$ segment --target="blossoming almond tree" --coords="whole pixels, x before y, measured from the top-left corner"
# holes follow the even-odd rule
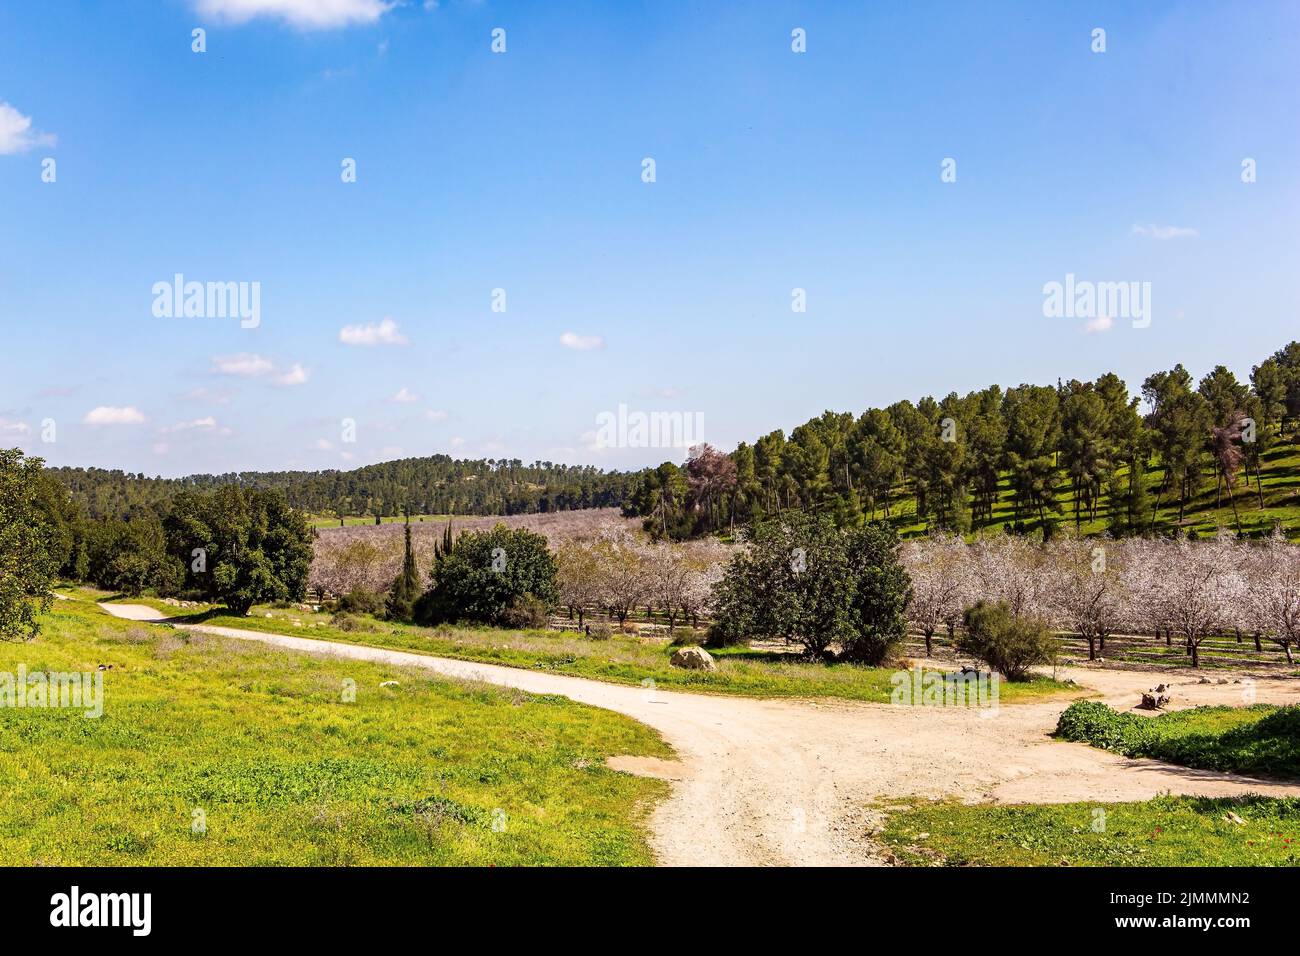
[[[1300,549],[1288,543],[1280,532],[1276,532],[1260,547],[1252,548],[1246,566],[1246,594],[1248,607],[1255,628],[1283,649],[1288,663],[1294,663],[1292,647],[1300,642]]]
[[[924,635],[927,657],[933,656],[933,635],[942,626],[954,627],[965,609],[969,590],[969,548],[958,535],[935,535],[930,538],[909,542],[902,548],[902,559],[912,579],[912,597],[907,613],[909,623]]]
[[[1119,628],[1124,615],[1126,602],[1124,548],[1112,542],[1062,536],[1045,547],[1049,564],[1050,596],[1047,602],[1052,623],[1081,636],[1088,644],[1090,661],[1097,659],[1099,646],[1104,654],[1104,641]]]

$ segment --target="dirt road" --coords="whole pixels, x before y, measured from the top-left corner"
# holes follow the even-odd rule
[[[618,768],[673,778],[674,794],[655,811],[651,821],[655,853],[663,865],[854,865],[879,863],[868,835],[873,820],[863,806],[875,799],[907,796],[952,797],[967,801],[1036,802],[1144,800],[1161,793],[1223,795],[1253,792],[1300,797],[1300,784],[1286,785],[1120,757],[1085,745],[1053,741],[1049,736],[1066,701],[1003,705],[994,712],[938,707],[909,707],[839,701],[767,700],[666,692],[356,645],[207,625],[184,625],[206,633],[263,643],[291,650],[421,668],[441,674],[553,694],[624,714],[658,729],[679,754],[680,764],[624,758],[611,763]],[[1202,684],[1188,671],[1160,674],[1079,669],[1065,675],[1101,693],[1108,703],[1127,709],[1137,702],[1137,692],[1160,680],[1173,684],[1174,708],[1214,703],[1243,703],[1244,684]],[[1256,700],[1265,703],[1300,703],[1300,681],[1260,680],[1252,685]],[[134,620],[158,621],[165,615],[144,605],[104,605],[109,613]]]

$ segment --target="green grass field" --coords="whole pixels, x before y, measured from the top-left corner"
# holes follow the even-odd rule
[[[100,663],[113,665],[104,675],[104,716],[93,720],[66,709],[0,709],[0,859],[10,865],[636,865],[651,863],[644,818],[668,785],[608,770],[603,760],[613,754],[672,756],[658,734],[628,718],[563,700],[432,678],[422,672],[280,652],[248,643],[115,620],[91,603],[57,601],[35,642],[0,644],[0,671],[93,671]],[[347,680],[355,681],[355,702],[344,700]],[[197,812],[206,822],[206,833],[193,832]]]
[[[1243,470],[1233,491],[1242,532],[1247,534],[1270,533],[1276,522],[1281,522],[1289,537],[1300,537],[1300,444],[1280,442],[1264,456],[1258,484],[1252,472],[1248,488]],[[1216,483],[1212,471],[1206,477],[1198,494],[1189,502],[1179,524],[1179,503],[1164,496],[1155,515],[1154,530],[1159,532],[1176,528],[1201,535],[1213,535],[1219,527],[1236,530],[1237,520],[1226,492],[1219,498],[1216,494]],[[927,533],[929,523],[918,520],[915,498],[901,495],[891,502],[891,522],[902,536],[909,537]],[[980,524],[977,530],[988,529],[999,531],[1015,522],[1012,491],[1009,476],[1003,475],[991,522]],[[1074,496],[1069,480],[1063,478],[1055,488],[1060,512],[1052,516],[1060,527],[1074,527]],[[1103,495],[1096,520],[1089,521],[1085,512],[1080,528],[1082,534],[1106,533],[1108,499]],[[1164,474],[1163,468],[1158,465],[1146,474],[1152,508]],[[1025,515],[1024,522],[1031,529],[1038,526],[1037,516]],[[1145,515],[1149,531],[1152,514]],[[1125,477],[1128,470],[1121,468],[1119,473]]]
[[[181,622],[202,623],[420,652],[432,655],[635,685],[649,679],[660,689],[761,697],[825,697],[889,703],[896,668],[808,663],[788,654],[744,648],[709,649],[717,661],[717,672],[692,671],[670,666],[671,648],[661,641],[616,633],[606,640],[589,639],[574,632],[543,630],[518,631],[484,627],[415,627],[354,615],[353,630],[344,630],[333,622],[332,615],[258,607],[247,617],[231,616],[219,608],[208,611],[180,610],[150,599],[121,598],[122,602],[150,604]],[[1022,683],[1001,683],[1000,703],[1080,694],[1078,687],[1044,678]]]
[[[966,805],[945,801],[886,808],[889,815],[880,839],[903,865],[1048,866],[1300,866],[1300,800],[1249,796],[1237,798],[1160,797],[1150,801],[1108,804],[1076,803],[1053,805]]]
[[[1197,707],[1149,718],[1138,714],[1118,712],[1098,701],[1077,701],[1063,712],[1058,723],[1057,736],[1066,740],[1083,742],[1131,757],[1148,757],[1199,769],[1294,779],[1300,779],[1300,705],[1283,707],[1269,705]]]

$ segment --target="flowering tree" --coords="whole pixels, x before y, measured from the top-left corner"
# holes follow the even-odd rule
[[[902,559],[912,579],[912,600],[908,608],[909,623],[924,635],[927,657],[931,656],[933,635],[942,626],[948,626],[951,631],[964,612],[969,588],[968,575],[970,570],[969,549],[960,536],[940,534],[908,543],[902,550]]]
[[[1246,605],[1256,629],[1282,648],[1289,663],[1294,663],[1292,647],[1300,642],[1300,549],[1288,543],[1280,531],[1270,536],[1262,547],[1252,548],[1246,566]]]
[[[1047,603],[1052,610],[1051,620],[1056,625],[1078,634],[1088,642],[1090,660],[1096,660],[1099,644],[1104,654],[1104,641],[1121,626],[1125,611],[1124,549],[1109,542],[1062,536],[1045,547],[1050,569],[1050,599]]]
[[[623,527],[609,526],[602,530],[597,540],[591,547],[596,563],[600,602],[623,626],[635,607],[643,602],[650,589],[645,548],[630,531]]]
[[[1181,539],[1167,546],[1162,564],[1159,577],[1147,582],[1164,606],[1164,614],[1171,623],[1174,631],[1182,637],[1191,655],[1193,668],[1199,667],[1199,648],[1206,639],[1232,624],[1237,610],[1243,604],[1242,579],[1235,566],[1237,551],[1233,537],[1221,533],[1213,542],[1195,543]]]
[[[584,627],[587,606],[601,603],[602,585],[598,557],[589,543],[572,540],[561,545],[556,554],[557,568],[557,578],[561,603],[569,609],[571,616],[576,613],[579,627]]]

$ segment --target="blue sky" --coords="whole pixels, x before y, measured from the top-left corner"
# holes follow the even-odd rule
[[[96,465],[166,475],[248,469],[340,467],[430,453],[635,467],[684,456],[682,450],[594,448],[597,415],[618,409],[699,413],[706,438],[724,448],[820,414],[981,387],[1118,373],[1131,382],[1180,360],[1198,375],[1221,361],[1241,374],[1297,334],[1300,214],[1300,8],[1293,3],[536,3],[351,0],[57,0],[0,5],[0,445],[19,445],[55,464]],[[1070,273],[1088,280],[1151,282],[1151,326],[1044,317],[1043,286]],[[189,280],[260,283],[260,326],[247,330],[234,318],[157,318],[151,288],[179,272]],[[806,289],[807,312],[791,311],[791,289]],[[807,53],[791,51],[792,29],[806,30]],[[341,182],[343,159],[356,159],[357,182]],[[943,159],[956,159],[956,182],[940,182]],[[206,29],[206,53],[191,51],[193,28]],[[506,53],[491,51],[493,29],[505,29]],[[656,182],[642,182],[643,158],[655,159]],[[1241,182],[1244,158],[1255,160],[1256,182]],[[1105,53],[1091,51],[1096,27],[1106,29]],[[356,442],[343,442],[342,420],[356,421]],[[506,312],[490,308],[496,288],[506,290]],[[55,160],[56,181],[42,182],[45,159]]]

